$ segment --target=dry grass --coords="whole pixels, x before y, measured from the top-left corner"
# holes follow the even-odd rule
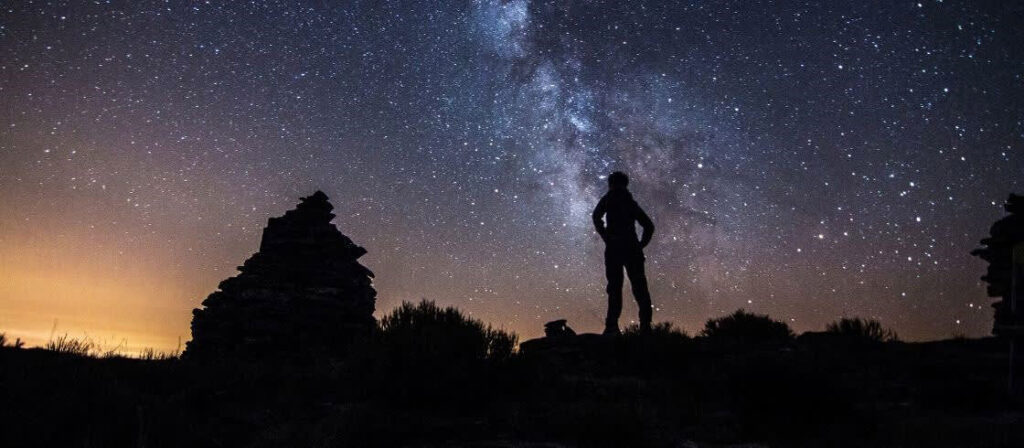
[[[51,338],[44,347],[47,350],[59,353],[85,357],[88,356],[97,356],[101,353],[98,345],[88,337],[80,338],[69,337],[66,333],[56,338]]]
[[[13,342],[9,342],[7,338],[6,333],[0,333],[0,348],[8,348],[6,347],[18,349],[23,348],[24,342],[20,338],[16,338]]]
[[[150,347],[144,348],[136,353],[126,351],[127,341],[123,340],[113,347],[106,347],[87,336],[78,338],[64,334],[50,339],[42,348],[53,352],[75,356],[102,359],[127,358],[148,361],[161,361],[179,359],[181,352],[181,345],[180,340],[177,348],[172,351],[162,351]],[[0,347],[23,348],[25,343],[19,338],[11,343],[5,333],[0,333]]]

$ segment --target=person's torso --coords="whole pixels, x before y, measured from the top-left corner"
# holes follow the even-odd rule
[[[637,218],[637,206],[631,195],[628,191],[614,191],[608,193],[605,198],[606,202],[606,213],[605,218],[607,233],[609,239],[609,243],[632,244],[638,243],[635,225]]]

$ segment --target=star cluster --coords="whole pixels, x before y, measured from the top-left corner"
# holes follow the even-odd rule
[[[819,329],[842,315],[876,318],[910,340],[988,334],[992,313],[979,278],[984,266],[968,254],[998,216],[1007,193],[1021,188],[1024,97],[1024,10],[1014,4],[960,1],[886,2],[663,2],[481,0],[421,2],[17,2],[5,4],[0,23],[0,326],[31,341],[59,329],[166,347],[187,336],[191,309],[256,248],[263,224],[318,188],[333,198],[339,228],[370,251],[363,262],[377,273],[378,313],[406,300],[434,299],[531,338],[545,321],[563,318],[582,331],[600,327],[605,305],[601,242],[590,226],[589,213],[604,189],[604,176],[616,169],[631,174],[631,190],[658,226],[647,256],[656,320],[671,320],[693,333],[705,319],[743,308],[784,320],[798,331]],[[626,304],[626,322],[635,315],[635,305]]]

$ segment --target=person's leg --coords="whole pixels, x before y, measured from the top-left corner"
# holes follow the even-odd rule
[[[639,310],[639,318],[641,330],[649,330],[650,328],[653,313],[651,300],[644,268],[644,260],[643,256],[638,256],[625,263],[625,268],[629,278],[633,295],[637,303]]]
[[[605,263],[607,283],[606,291],[608,295],[608,307],[605,325],[605,332],[618,332],[618,320],[621,314],[622,300],[622,291],[624,279],[623,272],[623,264],[620,258],[611,253],[606,252],[605,257]]]

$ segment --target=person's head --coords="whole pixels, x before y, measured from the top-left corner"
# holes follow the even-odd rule
[[[628,176],[624,173],[620,171],[617,171],[610,174],[608,178],[609,189],[624,189],[628,187],[629,180]]]

